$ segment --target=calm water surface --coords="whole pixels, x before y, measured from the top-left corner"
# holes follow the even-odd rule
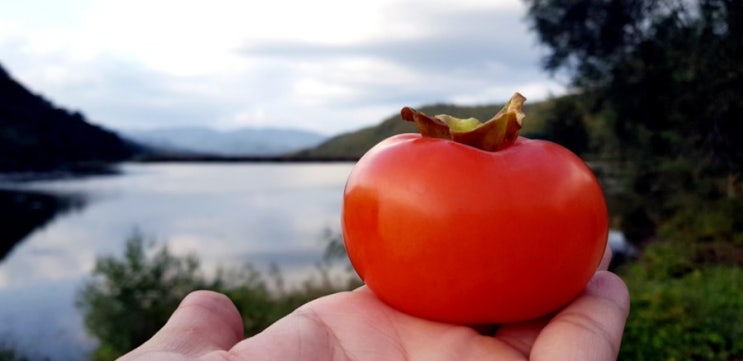
[[[338,232],[342,190],[353,163],[313,164],[270,164],[256,163],[218,164],[129,164],[122,166],[122,175],[55,181],[41,181],[9,186],[64,195],[80,196],[85,200],[82,205],[57,217],[25,238],[0,264],[0,338],[31,356],[47,357],[53,360],[77,360],[96,344],[83,330],[80,315],[74,307],[75,293],[91,273],[97,255],[121,255],[126,238],[137,230],[160,243],[166,243],[174,254],[196,253],[207,271],[222,266],[240,266],[248,263],[265,270],[272,263],[277,264],[287,279],[305,277],[320,259],[324,245],[322,241],[325,231]]]

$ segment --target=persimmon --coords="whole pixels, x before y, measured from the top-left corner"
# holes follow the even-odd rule
[[[530,320],[557,310],[579,294],[597,269],[607,243],[608,225],[607,208],[602,190],[594,174],[581,158],[556,143],[517,136],[524,116],[522,105],[526,98],[516,93],[497,115],[483,123],[473,119],[459,119],[449,116],[432,117],[407,107],[401,110],[402,118],[416,123],[422,134],[402,134],[390,137],[372,148],[355,165],[347,181],[343,196],[342,225],[343,238],[351,263],[364,282],[382,301],[403,312],[431,320],[462,324],[488,324]]]

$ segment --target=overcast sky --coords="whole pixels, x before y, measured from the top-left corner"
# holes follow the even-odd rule
[[[335,134],[374,124],[405,106],[417,106],[439,102],[474,104],[505,102],[515,90],[534,101],[565,92],[563,86],[538,66],[542,52],[525,22],[525,8],[520,0],[382,0],[360,1],[338,0],[217,0],[209,1],[159,0],[0,0],[0,63],[14,78],[59,106],[82,111],[90,121],[114,129],[135,129],[193,125],[227,129],[250,126],[290,127]]]

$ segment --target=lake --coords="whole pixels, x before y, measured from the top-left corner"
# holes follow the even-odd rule
[[[196,254],[205,270],[251,264],[260,270],[267,270],[271,264],[277,265],[287,280],[299,280],[307,275],[322,258],[327,233],[339,233],[343,186],[352,168],[353,163],[167,163],[139,164],[122,164],[120,174],[68,179],[0,184],[3,189],[38,192],[69,200],[59,211],[30,232],[2,258],[0,265],[0,340],[30,356],[58,360],[78,360],[95,346],[95,341],[84,332],[80,315],[73,305],[76,293],[91,274],[97,255],[121,255],[127,238],[139,232],[161,244],[167,244],[172,253],[179,255]],[[16,221],[11,217],[2,221],[6,226]]]

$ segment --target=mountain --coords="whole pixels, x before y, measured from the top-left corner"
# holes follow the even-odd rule
[[[379,124],[333,137],[316,146],[301,150],[290,155],[291,158],[306,159],[346,159],[351,160],[358,159],[372,147],[381,141],[393,135],[404,133],[418,133],[415,125],[411,122],[404,121],[398,113],[387,118]],[[462,118],[474,117],[482,121],[489,119],[493,116],[502,108],[503,104],[471,106],[460,106],[448,104],[437,104],[420,107],[415,109],[430,115],[446,114]],[[541,133],[546,115],[552,106],[553,100],[524,104],[525,119],[521,134],[529,136],[534,134]]]
[[[180,127],[178,128],[164,128],[149,130],[123,130],[122,134],[137,142],[167,153],[180,153],[201,154],[230,157],[235,156],[275,156],[305,148],[315,146],[327,138],[326,136],[316,133],[301,130],[270,128],[246,128],[230,131],[220,131],[202,127]]]
[[[80,163],[93,164],[100,164],[124,160],[133,156],[140,148],[136,145],[120,137],[116,133],[88,122],[81,112],[67,110],[56,106],[42,97],[31,92],[13,78],[4,68],[0,65],[0,172],[37,171],[56,170]]]

